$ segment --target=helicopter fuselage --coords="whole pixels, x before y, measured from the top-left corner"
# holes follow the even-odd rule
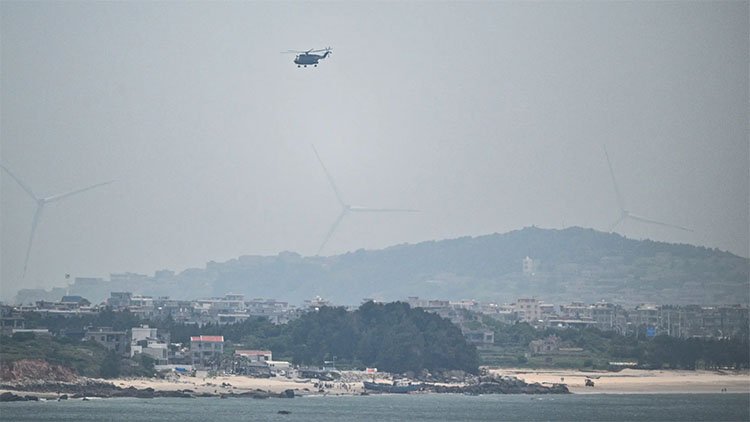
[[[295,57],[294,64],[307,66],[308,65],[316,65],[320,62],[318,61],[324,59],[331,53],[327,52],[323,55],[311,54],[300,54]]]

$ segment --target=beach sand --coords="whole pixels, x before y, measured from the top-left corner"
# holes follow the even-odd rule
[[[723,388],[728,393],[739,393],[750,394],[750,371],[707,371],[647,370],[625,369],[619,372],[593,371],[583,371],[571,369],[543,369],[504,368],[500,369],[490,369],[491,373],[504,376],[514,376],[528,383],[539,383],[545,385],[565,383],[573,394],[618,394],[721,393]],[[297,395],[357,395],[365,391],[359,376],[345,375],[342,381],[320,382],[314,379],[291,379],[283,377],[267,378],[254,378],[243,376],[233,376],[199,377],[181,376],[165,379],[131,378],[98,381],[109,382],[123,388],[134,387],[138,389],[152,388],[158,391],[192,390],[194,394],[239,394],[260,390],[278,394],[291,389]],[[590,379],[595,383],[594,387],[585,387],[585,379]],[[34,393],[1,389],[25,396]],[[42,393],[37,396],[55,398],[56,394]]]
[[[571,369],[535,369],[512,368],[508,369],[494,369],[490,371],[500,375],[515,376],[529,383],[539,383],[549,385],[555,383],[565,383],[573,394],[627,394],[650,393],[720,393],[725,388],[728,393],[750,393],[750,371],[712,371],[648,370],[626,369],[619,372],[593,371],[587,372]],[[251,378],[243,376],[224,376],[209,378],[190,377],[182,376],[176,381],[145,379],[134,379],[114,380],[115,385],[126,387],[132,386],[140,389],[150,387],[156,390],[178,390],[190,389],[198,393],[240,393],[257,389],[279,393],[291,388],[298,394],[319,394],[319,388],[314,385],[316,380],[293,380],[285,378]],[[344,382],[326,382],[325,394],[358,394],[363,391],[362,382],[347,382],[348,388],[344,388]],[[585,387],[585,381],[589,377],[594,383],[595,387]],[[231,386],[222,387],[222,382]]]
[[[619,372],[594,371],[586,372],[576,370],[556,369],[541,370],[537,369],[508,368],[504,369],[492,369],[491,372],[500,375],[515,376],[529,383],[549,384],[554,383],[565,383],[573,394],[638,394],[693,393],[721,393],[723,388],[728,393],[743,393],[750,394],[750,371],[716,371],[648,370],[626,369]],[[584,381],[588,378],[594,382],[594,387],[586,387]]]
[[[214,394],[239,394],[246,392],[260,390],[276,393],[281,393],[289,389],[294,390],[296,395],[323,394],[337,395],[346,394],[358,394],[363,391],[362,383],[346,383],[335,381],[321,382],[317,380],[299,379],[295,380],[281,377],[267,378],[255,378],[244,376],[231,376],[199,377],[181,376],[174,380],[165,380],[141,378],[108,380],[116,385],[123,388],[134,387],[138,389],[151,388],[158,391],[192,390],[197,394],[207,393]],[[316,384],[324,384],[323,392]]]

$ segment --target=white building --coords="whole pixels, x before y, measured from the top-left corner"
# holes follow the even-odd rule
[[[166,340],[158,335],[158,330],[147,325],[143,325],[140,327],[135,327],[131,329],[130,355],[132,357],[138,354],[143,354],[151,357],[156,360],[158,364],[162,365],[168,363],[168,337]]]
[[[267,362],[272,361],[272,352],[267,350],[235,350],[235,356],[242,357],[247,359],[251,362]]]
[[[542,311],[540,307],[540,302],[534,298],[521,298],[516,301],[514,309],[518,317],[521,321],[528,322],[533,324],[542,319]]]

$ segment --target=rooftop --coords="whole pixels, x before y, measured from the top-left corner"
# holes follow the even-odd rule
[[[206,336],[200,335],[202,336],[191,336],[190,338],[191,342],[224,342],[224,340],[223,336]]]

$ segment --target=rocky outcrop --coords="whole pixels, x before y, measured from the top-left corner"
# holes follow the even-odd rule
[[[480,377],[477,383],[460,386],[425,384],[425,390],[437,393],[453,393],[474,395],[487,394],[566,394],[570,393],[565,384],[555,384],[548,386],[537,383],[529,384],[515,377]]]
[[[4,382],[20,382],[34,380],[68,382],[75,382],[78,378],[75,372],[68,368],[58,365],[54,365],[42,360],[25,359],[12,362],[4,362],[0,367],[0,379]]]
[[[110,383],[82,378],[80,378],[72,382],[36,380],[25,380],[14,382],[5,382],[0,385],[0,389],[20,391],[40,392],[49,393],[64,394],[94,397],[108,397],[119,388]]]
[[[26,397],[20,396],[9,392],[5,392],[1,394],[0,395],[0,402],[26,401],[30,399],[27,398],[33,396],[24,396]],[[37,401],[39,399],[35,397],[34,397]]]

